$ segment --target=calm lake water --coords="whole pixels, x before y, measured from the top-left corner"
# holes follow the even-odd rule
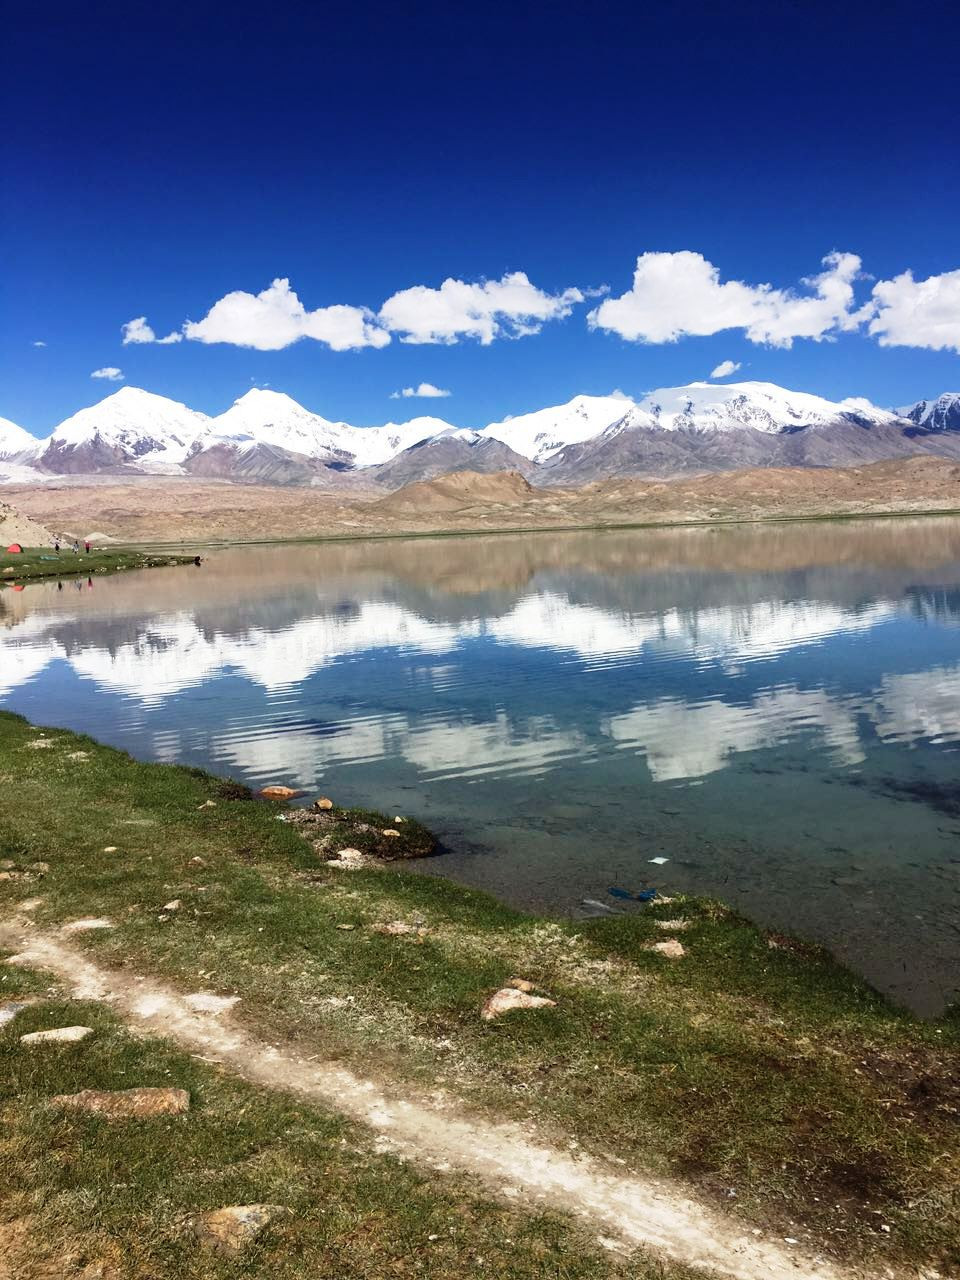
[[[256,785],[281,782],[394,812],[417,814],[456,851],[421,868],[477,885],[519,905],[573,915],[589,913],[585,898],[617,905],[608,888],[689,890],[723,897],[760,921],[819,939],[894,997],[928,1013],[957,997],[960,964],[960,522],[951,518],[702,530],[551,534],[277,547],[219,552],[202,565],[0,592],[0,704],[42,723],[81,729],[146,759],[198,764]]]

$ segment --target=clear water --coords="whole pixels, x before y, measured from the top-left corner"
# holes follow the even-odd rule
[[[195,763],[255,783],[281,782],[424,818],[453,851],[422,868],[483,887],[514,903],[556,913],[582,914],[584,898],[616,905],[609,887],[680,889],[719,895],[762,922],[821,940],[881,988],[926,1013],[957,997],[960,962],[960,520],[918,520],[714,530],[551,534],[276,547],[222,552],[201,566],[0,591],[0,703],[39,722],[79,728],[146,759]]]

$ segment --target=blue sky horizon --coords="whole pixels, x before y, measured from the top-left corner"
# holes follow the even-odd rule
[[[774,3],[635,5],[418,5],[408,10],[362,2],[346,10],[302,4],[218,6],[202,2],[139,12],[107,2],[86,10],[56,2],[33,14],[22,7],[7,21],[3,87],[10,124],[4,142],[5,304],[0,315],[0,413],[38,435],[122,385],[136,385],[218,414],[254,384],[285,392],[322,416],[370,425],[432,413],[467,427],[614,388],[636,397],[656,387],[709,379],[716,369],[838,399],[858,394],[889,407],[960,388],[960,114],[953,80],[938,71],[960,35],[960,19],[953,5]]]

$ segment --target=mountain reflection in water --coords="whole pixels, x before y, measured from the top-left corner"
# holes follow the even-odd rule
[[[953,757],[960,737],[960,520],[920,520],[400,541],[247,549],[217,553],[199,570],[169,569],[95,580],[93,591],[59,592],[53,583],[0,594],[0,702],[39,721],[82,729],[145,758],[202,764],[259,783],[279,781],[422,815],[458,852],[424,869],[457,876],[524,905],[567,912],[619,882],[718,894],[770,924],[819,937],[895,996],[928,1010],[953,997],[960,957],[960,808]]]

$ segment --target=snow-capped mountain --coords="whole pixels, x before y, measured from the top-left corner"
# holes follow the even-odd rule
[[[461,430],[442,419],[426,415],[399,424],[391,422],[379,427],[352,428],[352,446],[358,467],[374,466],[386,462],[421,441]]]
[[[179,472],[188,455],[209,432],[210,418],[178,402],[132,387],[124,387],[97,404],[78,412],[60,424],[46,442],[37,462],[44,470],[59,473],[82,474],[135,464],[139,471],[161,474]]]
[[[942,394],[936,400],[922,400],[898,410],[899,415],[910,420],[926,431],[960,431],[960,392]]]
[[[926,452],[960,458],[960,392],[922,401],[899,411],[878,408],[865,399],[829,400],[765,382],[701,383],[655,390],[635,401],[624,395],[578,396],[567,403],[495,422],[475,432],[430,415],[369,428],[323,418],[279,391],[251,389],[221,415],[212,418],[164,397],[128,386],[62,422],[47,441],[38,441],[11,422],[0,419],[0,454],[8,480],[14,467],[34,475],[107,473],[186,474],[249,482],[353,487],[394,486],[458,470],[516,470],[540,484],[565,485],[630,475],[670,476],[753,466],[844,466]]]
[[[625,395],[615,394],[610,396],[577,396],[566,404],[512,417],[487,425],[486,433],[504,442],[515,452],[540,464],[566,446],[592,438],[623,417],[634,405],[634,401]]]
[[[27,461],[38,454],[42,443],[21,427],[8,419],[0,417],[0,459],[16,459],[20,461]]]
[[[681,387],[659,389],[648,394],[637,403],[636,410],[624,416],[622,426],[657,427],[668,430],[727,431],[748,428],[772,434],[831,423],[852,415],[862,422],[893,422],[898,417],[895,413],[877,408],[864,399],[851,399],[835,402],[807,393],[790,391],[770,383],[750,381],[718,385],[701,381]]]
[[[243,449],[264,444],[312,458],[353,458],[346,442],[354,429],[341,422],[332,422],[306,409],[288,395],[271,390],[254,388],[241,397],[224,413],[209,420],[209,438],[203,444],[228,443]]]

